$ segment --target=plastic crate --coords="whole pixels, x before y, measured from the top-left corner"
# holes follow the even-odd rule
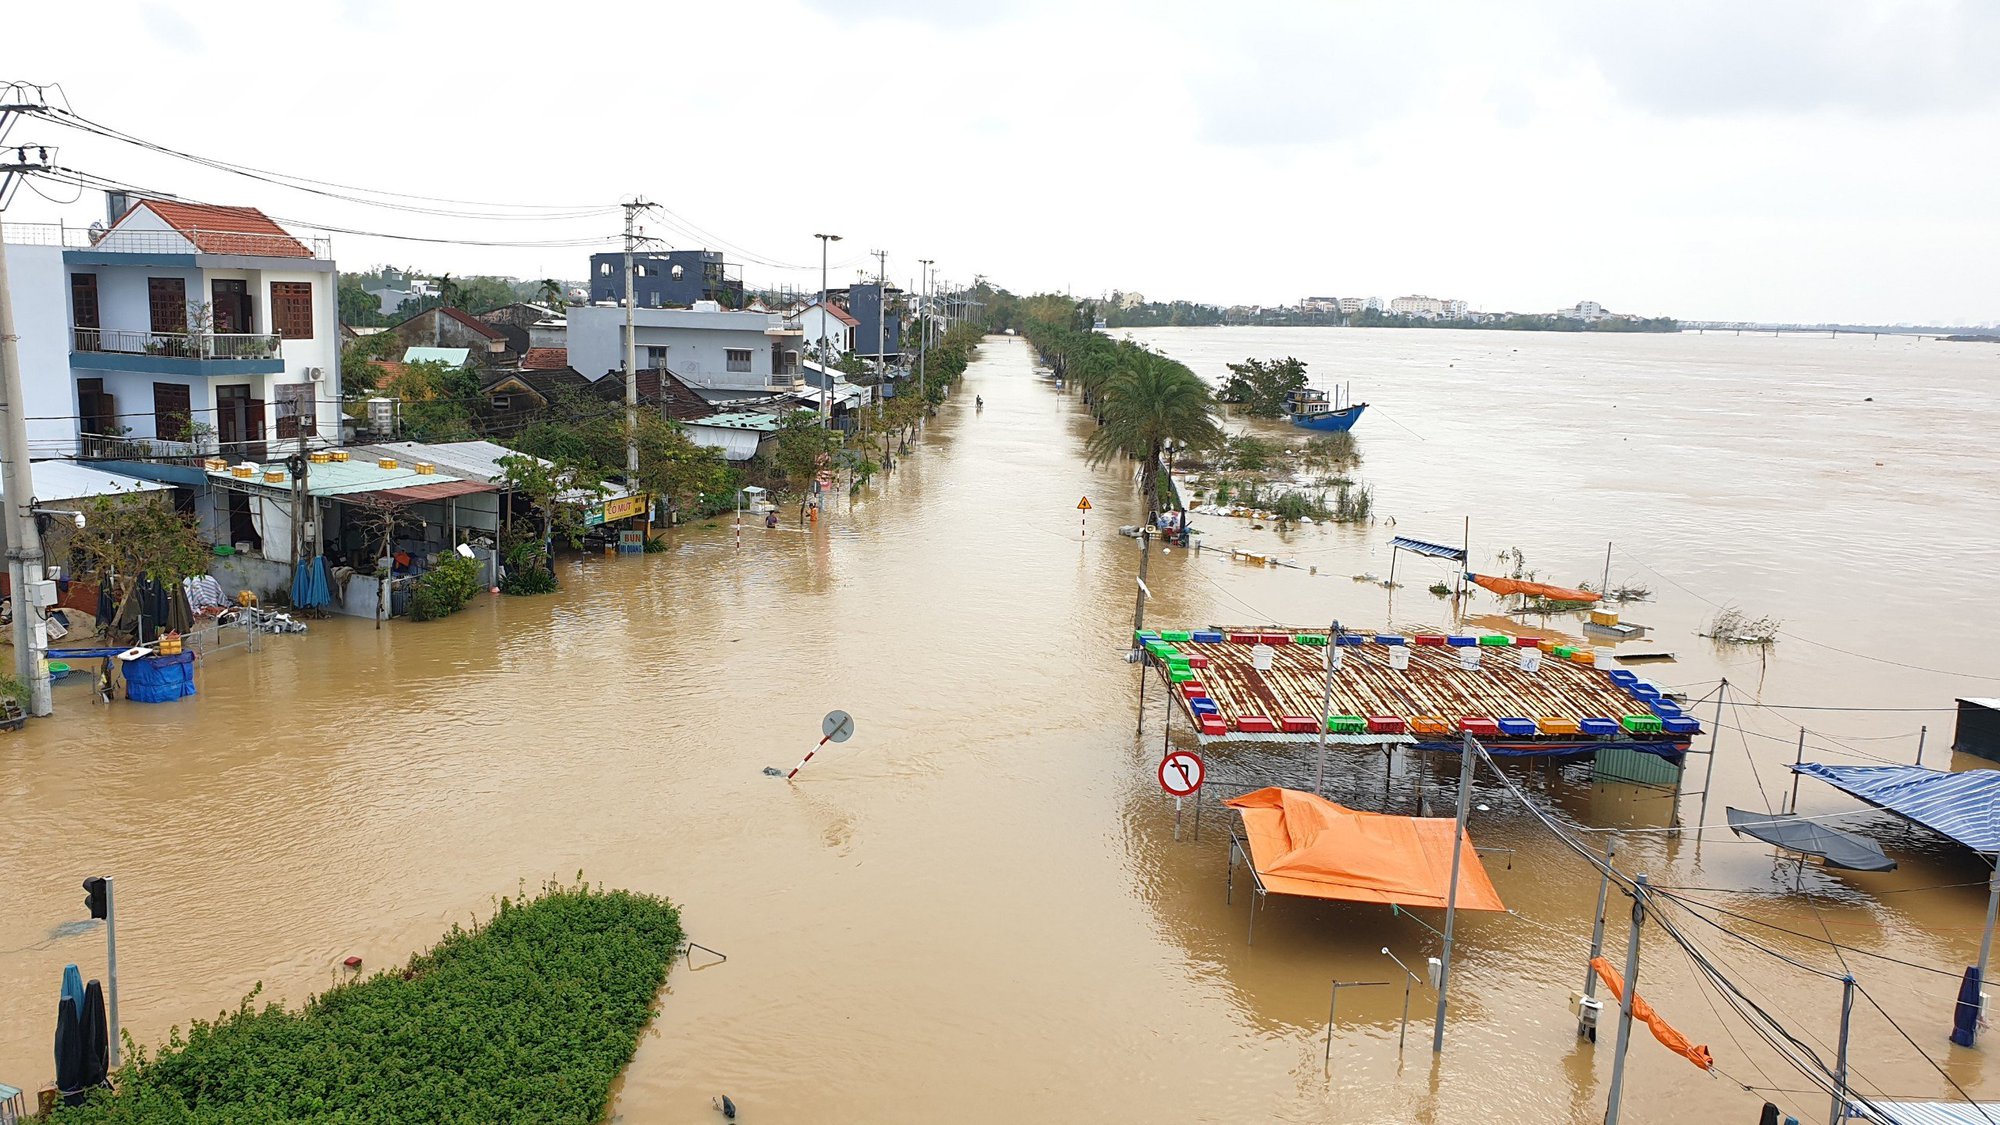
[[[1192,635],[1190,631],[1180,630],[1178,631],[1163,631],[1160,635],[1161,641],[1176,643],[1190,642]]]
[[[1445,735],[1451,732],[1452,727],[1449,721],[1442,716],[1422,715],[1408,718],[1408,726],[1412,733],[1420,735]]]
[[[1682,717],[1685,713],[1678,703],[1666,698],[1660,698],[1649,701],[1649,707],[1653,714],[1663,719]]]
[[[1497,721],[1488,717],[1467,716],[1458,720],[1457,727],[1459,731],[1477,737],[1492,737],[1500,733]]]
[[[1139,643],[1143,645],[1160,640],[1158,631],[1143,630],[1135,631],[1134,637]]]
[[[1446,644],[1451,647],[1475,647],[1479,642],[1478,637],[1453,635],[1445,638]]]
[[[1573,655],[1575,650],[1574,646],[1562,645],[1557,645],[1551,651],[1555,657],[1566,659]]]
[[[1517,637],[1512,639],[1515,647],[1541,649],[1545,639],[1537,637]]]
[[[1210,697],[1188,698],[1188,708],[1197,715],[1219,715],[1220,711],[1219,705]]]
[[[1236,719],[1234,726],[1237,731],[1245,733],[1275,733],[1278,729],[1277,725],[1270,717],[1246,715]]]
[[[1541,717],[1535,721],[1540,733],[1544,735],[1576,735],[1582,731],[1576,720],[1564,717]]]
[[[1650,715],[1630,715],[1622,716],[1619,721],[1624,730],[1633,734],[1647,734],[1660,733],[1663,728],[1661,718]]]
[[[1492,634],[1479,636],[1478,645],[1489,647],[1508,647],[1512,645],[1512,638],[1504,635]]]
[[[1277,646],[1289,644],[1292,640],[1291,634],[1279,633],[1258,634],[1258,642],[1270,646]]]
[[[1406,644],[1406,638],[1398,634],[1379,634],[1374,637],[1374,643],[1385,646],[1401,646]]]
[[[1444,635],[1430,634],[1419,634],[1410,638],[1413,644],[1417,646],[1436,647],[1446,645],[1447,639]]]
[[[1618,734],[1620,730],[1619,723],[1609,718],[1597,717],[1589,717],[1579,720],[1579,726],[1582,734],[1594,736],[1605,736]]]
[[[1197,630],[1190,633],[1190,640],[1195,643],[1211,644],[1224,642],[1226,638],[1224,634],[1218,631],[1208,630]]]
[[[1573,662],[1586,665],[1596,665],[1596,651],[1589,649],[1579,649],[1573,651],[1568,658]]]
[[[1403,718],[1395,716],[1369,716],[1366,721],[1368,733],[1387,734],[1405,734],[1408,725]]]
[[[1501,734],[1512,737],[1529,737],[1540,733],[1537,724],[1530,718],[1509,718],[1497,719],[1497,724]]]
[[[1651,701],[1660,699],[1663,695],[1659,690],[1651,685],[1642,683],[1634,683],[1627,688],[1628,694],[1637,699],[1644,701]]]
[[[1342,647],[1358,647],[1365,644],[1367,638],[1353,634],[1342,634],[1337,639],[1336,643]]]
[[[1317,725],[1314,719],[1307,716],[1287,715],[1281,717],[1279,721],[1281,729],[1288,733],[1311,733],[1317,731]]]
[[[1686,716],[1664,717],[1662,723],[1663,728],[1667,733],[1683,735],[1693,735],[1701,733],[1701,726],[1698,720]]]
[[[1205,685],[1195,680],[1181,682],[1178,686],[1184,698],[1207,697],[1208,693]]]
[[[1353,735],[1365,733],[1367,729],[1367,723],[1363,717],[1355,715],[1335,715],[1329,717],[1327,721],[1328,733]]]
[[[1210,715],[1201,716],[1199,727],[1200,734],[1208,736],[1225,736],[1228,732],[1228,724],[1218,716]]]
[[[1637,674],[1627,669],[1611,669],[1607,674],[1612,682],[1622,687],[1629,688],[1638,682],[1639,678]]]
[[[1254,645],[1260,642],[1260,635],[1253,633],[1232,633],[1227,635],[1229,643]]]
[[[1206,656],[1199,654],[1184,654],[1184,658],[1188,667],[1192,669],[1203,669],[1208,667],[1210,663]]]
[[[1295,634],[1292,638],[1293,643],[1312,646],[1324,646],[1328,643],[1326,636],[1317,634]]]

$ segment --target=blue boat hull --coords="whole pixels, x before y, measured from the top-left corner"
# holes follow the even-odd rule
[[[1289,416],[1293,425],[1319,432],[1345,432],[1351,430],[1367,406],[1366,402],[1338,410],[1307,415],[1295,413]]]

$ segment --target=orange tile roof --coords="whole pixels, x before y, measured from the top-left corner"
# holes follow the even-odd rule
[[[258,209],[251,207],[223,206],[147,199],[135,205],[148,208],[185,237],[202,253],[274,257],[313,257],[312,251]]]
[[[567,352],[566,348],[547,347],[532,347],[522,359],[520,366],[525,370],[558,370],[568,367]]]

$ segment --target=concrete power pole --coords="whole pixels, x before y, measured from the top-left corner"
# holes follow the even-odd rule
[[[877,250],[873,252],[878,261],[877,282],[880,309],[877,319],[876,361],[878,374],[885,370],[886,364],[884,355],[885,339],[885,325],[887,314],[886,251]]]
[[[4,232],[0,230],[0,412],[5,414],[0,430],[0,485],[7,509],[8,567],[13,614],[12,629],[17,678],[31,690],[30,713],[42,717],[52,713],[51,686],[46,660],[47,630],[40,611],[34,604],[33,590],[44,580],[44,556],[32,508],[34,490],[27,438],[18,348],[4,246]]]
[[[623,271],[624,277],[625,330],[624,351],[627,446],[627,488],[635,487],[639,468],[639,459],[637,438],[638,410],[634,300],[634,280],[635,218],[638,211],[647,205],[642,197],[635,197],[635,201],[623,204],[625,214]]]
[[[821,328],[819,355],[822,377],[827,384],[822,390],[820,414],[823,427],[830,426],[832,409],[831,399],[832,379],[827,332],[827,323],[830,313],[830,298],[828,294],[828,250],[831,242],[841,240],[842,236],[834,234],[817,233],[813,236],[822,242],[822,284],[820,294],[820,314],[819,321]]]
[[[928,311],[928,281],[930,269],[933,260],[919,259],[921,269],[919,285],[918,313],[916,326],[919,337],[917,364],[920,398],[927,403],[925,384],[925,369],[926,347],[928,339],[927,315]]]

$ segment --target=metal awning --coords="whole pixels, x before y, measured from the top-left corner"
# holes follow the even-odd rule
[[[1392,541],[1392,549],[1406,550],[1428,556],[1449,559],[1462,562],[1467,558],[1464,549],[1396,535]]]
[[[2000,1120],[2000,1102],[1986,1103],[1931,1101],[1909,1101],[1874,1098],[1869,1101],[1875,1112],[1859,1107],[1857,1111],[1861,1119],[1888,1125],[1987,1125]]]
[[[1796,772],[1825,782],[1865,802],[1922,824],[1980,853],[2000,853],[2000,770],[1980,769],[1956,773],[1911,766],[1838,766],[1819,763],[1799,763],[1792,767]]]
[[[370,495],[374,498],[393,503],[416,503],[440,500],[472,494],[498,491],[494,486],[471,481],[454,480],[425,484],[376,490]]]
[[[1730,830],[1790,851],[1818,857],[1831,867],[1867,871],[1893,871],[1897,866],[1876,843],[1863,837],[1790,814],[1757,814],[1729,807],[1725,811]]]

